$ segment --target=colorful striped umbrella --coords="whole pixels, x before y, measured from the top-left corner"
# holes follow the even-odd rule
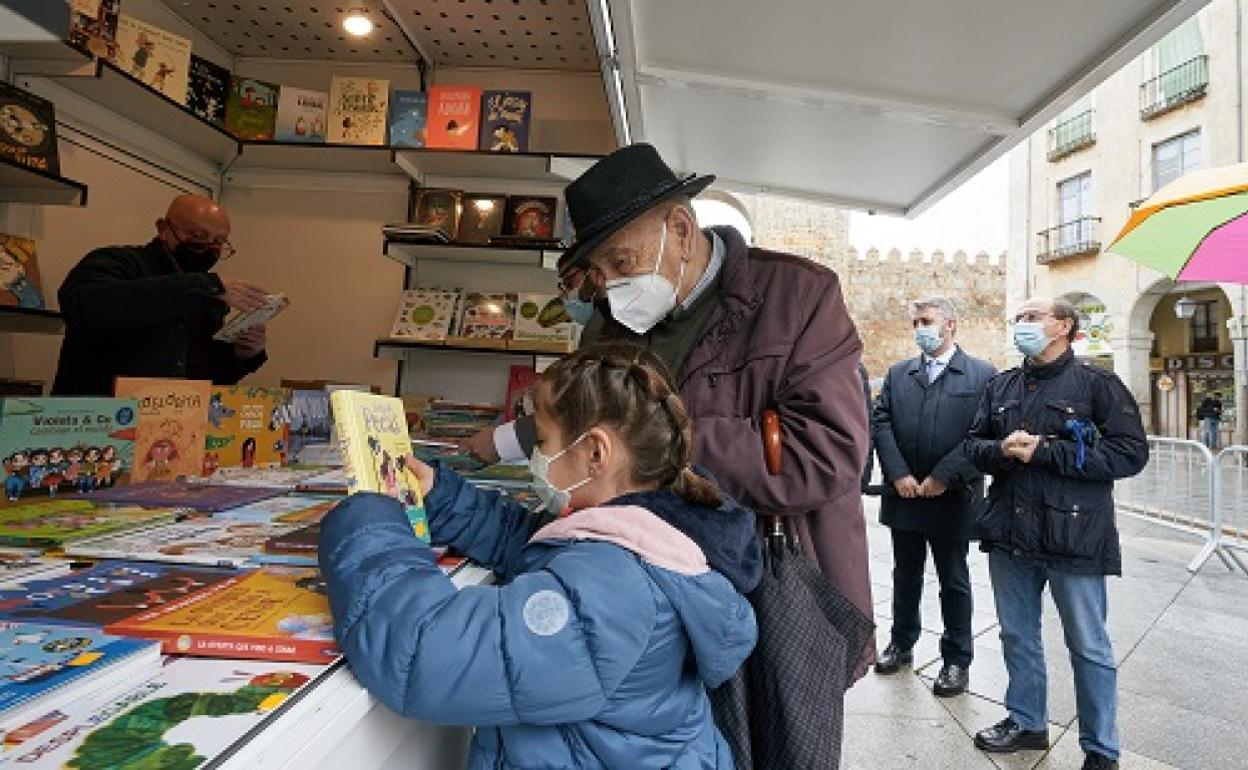
[[[1137,206],[1126,224],[1107,250],[1122,255],[1179,281],[1204,281],[1248,284],[1248,163],[1192,172],[1162,188]]]

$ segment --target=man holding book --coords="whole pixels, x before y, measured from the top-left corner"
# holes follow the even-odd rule
[[[231,225],[225,210],[209,198],[188,194],[174,198],[165,216],[156,222],[157,237],[144,246],[108,246],[91,251],[69,273],[57,294],[67,326],[52,395],[110,395],[117,376],[201,379],[231,385],[265,364],[266,329],[263,324],[249,328],[233,344],[213,340],[231,309],[248,313],[266,304],[267,291],[246,282],[222,279],[210,270],[235,252],[228,240]]]

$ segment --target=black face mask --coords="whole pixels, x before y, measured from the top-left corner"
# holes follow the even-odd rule
[[[173,250],[172,257],[179,268],[184,272],[197,273],[205,273],[211,270],[219,260],[219,253],[213,248],[204,248],[203,244],[181,243]]]

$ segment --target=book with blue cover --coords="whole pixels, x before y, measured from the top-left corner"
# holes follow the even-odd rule
[[[156,673],[160,667],[160,645],[156,642],[115,637],[95,628],[51,625],[34,622],[0,622],[0,724],[19,723],[36,711],[51,710],[68,701],[99,688]]]
[[[410,147],[421,148],[426,146],[426,134],[428,110],[428,94],[422,91],[410,90],[395,90],[392,96],[389,132],[389,145],[396,147]]]
[[[509,153],[524,153],[528,151],[532,106],[532,92],[522,91],[485,91],[482,96],[482,103],[479,142],[478,148],[483,151]]]

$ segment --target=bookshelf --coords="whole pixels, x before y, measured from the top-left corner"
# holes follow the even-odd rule
[[[421,260],[436,260],[453,262],[527,266],[554,269],[561,251],[541,248],[451,243],[413,243],[383,238],[383,255],[412,268],[416,268]]]
[[[0,157],[0,203],[25,203],[43,205],[58,205],[81,206],[86,204],[88,189],[86,185],[56,174],[28,167],[4,157]]]
[[[80,72],[92,65],[93,56],[59,39],[48,39],[41,41],[18,41],[6,40],[0,41],[0,55],[6,56],[10,60],[12,74],[49,76],[56,75],[67,75]]]
[[[58,312],[46,310],[40,310],[7,306],[0,306],[0,332],[12,332],[54,335],[62,333],[64,326],[63,318]]]
[[[380,354],[387,349],[403,351],[410,350],[427,350],[466,353],[476,353],[517,357],[558,356],[566,354],[568,350],[553,346],[545,348],[539,345],[530,347],[519,345],[510,345],[498,348],[456,344],[452,342],[412,340],[403,340],[383,338],[375,342],[375,357],[387,357]]]

